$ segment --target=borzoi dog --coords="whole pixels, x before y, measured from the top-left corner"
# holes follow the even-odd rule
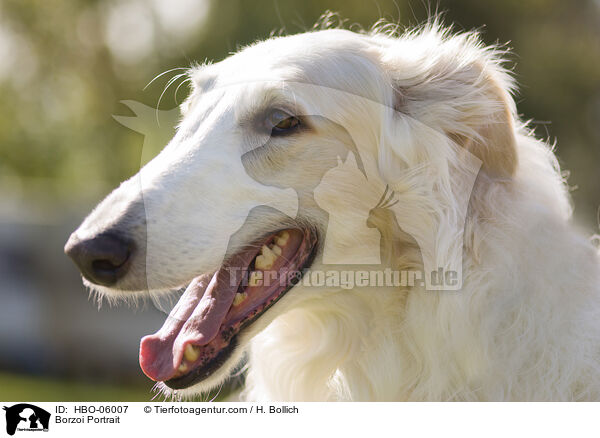
[[[400,36],[380,31],[357,33],[341,29],[327,29],[270,39],[252,45],[218,63],[193,67],[189,72],[193,90],[182,107],[182,118],[174,138],[154,159],[102,201],[70,238],[64,250],[75,260],[89,288],[110,300],[186,289],[161,329],[140,341],[141,370],[166,392],[192,396],[219,387],[242,363],[246,383],[239,397],[246,400],[600,400],[600,263],[597,249],[572,226],[568,190],[550,146],[537,139],[518,117],[512,96],[513,80],[503,67],[502,50],[483,46],[476,33],[452,34],[432,24]]]

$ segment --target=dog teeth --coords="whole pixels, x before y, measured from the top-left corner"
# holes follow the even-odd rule
[[[274,251],[265,245],[263,245],[261,251],[261,255],[257,256],[255,262],[255,268],[262,270],[266,270],[270,269],[273,265],[278,256]]]
[[[263,245],[261,249],[261,253],[256,257],[255,261],[255,265],[256,269],[261,270],[268,270],[272,268],[274,263],[278,257],[282,255],[282,247],[285,246],[288,241],[290,236],[286,230],[277,234],[274,239],[274,243],[269,246]]]
[[[187,361],[191,362],[195,362],[198,358],[200,354],[199,349],[191,344],[187,344],[184,351],[184,356]]]
[[[287,231],[283,231],[279,233],[278,233],[275,238],[274,240],[276,244],[280,247],[284,247],[287,243],[289,239],[290,235]]]
[[[236,294],[233,301],[233,306],[237,306],[241,304],[247,297],[247,293],[243,292],[245,293],[236,293]]]
[[[248,282],[248,286],[252,287],[261,285],[263,277],[263,273],[258,271],[252,271],[250,274],[249,280]],[[238,293],[236,296],[237,298],[237,295],[242,295]],[[234,303],[235,305],[235,300]]]
[[[268,269],[272,267],[272,263],[270,264],[268,263],[266,258],[262,255],[260,255],[256,257],[255,263],[255,267],[258,269],[264,270]]]
[[[187,371],[188,369],[188,364],[182,361],[178,368],[178,371],[183,373]]]
[[[263,256],[276,259],[276,255],[273,251],[272,249],[265,245],[263,245],[261,249],[261,253]]]

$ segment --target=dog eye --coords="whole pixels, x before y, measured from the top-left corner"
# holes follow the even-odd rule
[[[280,135],[289,133],[293,131],[300,126],[300,121],[297,117],[293,116],[286,112],[282,110],[274,110],[269,113],[267,120],[267,125],[271,130],[271,135]]]

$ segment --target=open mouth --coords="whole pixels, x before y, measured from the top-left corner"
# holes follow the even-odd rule
[[[301,279],[304,268],[309,267],[313,259],[317,242],[316,233],[307,229],[286,229],[263,238],[234,255],[214,273],[201,275],[193,279],[160,330],[141,339],[139,360],[143,371],[151,380],[162,381],[173,390],[186,388],[208,377],[225,363],[236,346],[238,333],[254,322]]]

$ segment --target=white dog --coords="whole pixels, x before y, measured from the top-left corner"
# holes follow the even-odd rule
[[[450,35],[435,23],[399,37],[381,30],[361,34],[335,28],[270,39],[250,46],[219,63],[190,69],[193,91],[182,108],[183,117],[175,137],[157,157],[107,197],[72,235],[65,249],[82,271],[87,287],[114,299],[188,287],[160,331],[141,340],[141,368],[167,392],[176,388],[180,396],[198,394],[220,386],[246,357],[246,382],[241,398],[256,400],[600,400],[600,262],[597,250],[570,225],[571,210],[567,189],[552,151],[519,121],[511,95],[513,82],[502,66],[499,50],[484,47],[475,34]],[[365,281],[364,276],[383,273],[414,273],[413,282]],[[431,275],[441,272],[448,284],[436,290]]]

